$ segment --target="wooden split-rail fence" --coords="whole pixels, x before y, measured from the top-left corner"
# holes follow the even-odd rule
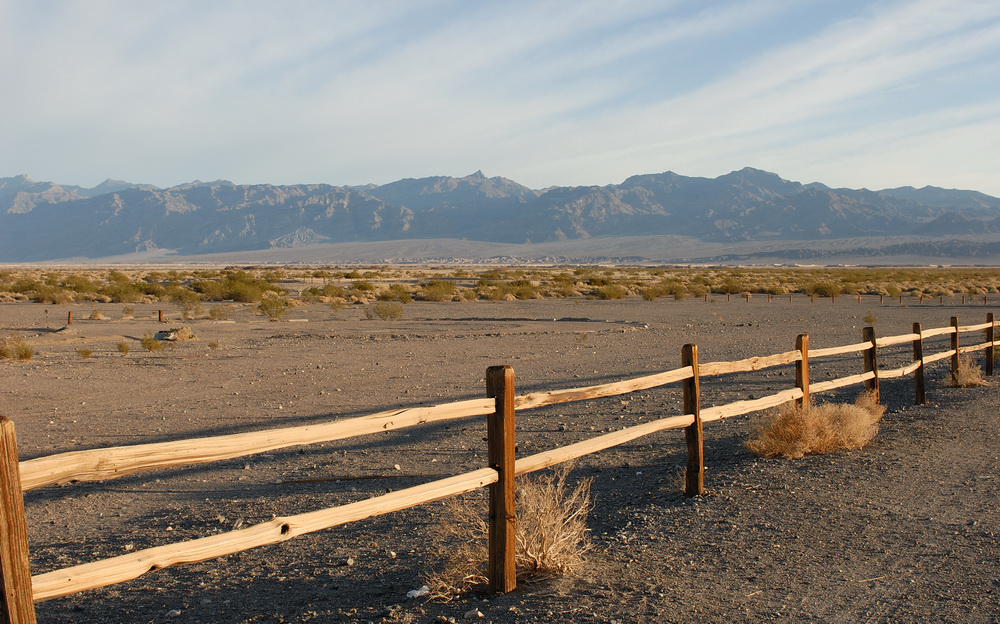
[[[486,398],[422,407],[404,408],[329,423],[166,442],[68,452],[19,462],[13,421],[0,416],[0,575],[3,587],[0,623],[35,623],[34,603],[134,579],[151,570],[212,559],[379,515],[386,514],[489,486],[488,578],[491,592],[509,592],[515,588],[514,546],[514,482],[517,477],[666,430],[684,428],[688,453],[684,493],[693,497],[705,492],[702,424],[794,402],[808,407],[811,395],[862,383],[877,396],[880,380],[914,375],[915,403],[925,403],[925,367],[950,358],[952,375],[956,374],[962,354],[983,350],[986,375],[992,375],[996,344],[994,316],[990,312],[985,323],[962,327],[954,316],[947,327],[924,329],[916,322],[910,334],[876,338],[873,327],[864,327],[861,343],[810,350],[808,335],[798,335],[793,351],[735,361],[699,363],[697,345],[687,344],[682,347],[681,368],[608,384],[515,396],[514,371],[508,366],[489,367],[486,378]],[[140,472],[223,460],[295,446],[331,441],[439,421],[479,416],[487,416],[488,467],[340,506],[281,517],[242,529],[143,550],[35,575],[30,573],[23,491],[74,481],[102,481]],[[528,456],[515,458],[514,412],[557,404],[615,396],[679,382],[683,389],[683,412]],[[715,375],[755,371],[792,363],[795,367],[795,386],[771,395],[701,410],[700,381]],[[863,373],[812,384],[809,378],[809,360],[862,352]],[[912,363],[892,370],[878,369],[877,349],[912,343]],[[931,354],[924,353],[924,340],[949,335],[950,348]],[[958,342],[961,333],[983,332],[985,341],[963,346]]]

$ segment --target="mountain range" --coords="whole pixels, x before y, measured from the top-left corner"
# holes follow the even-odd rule
[[[23,262],[105,258],[113,256],[197,258],[217,254],[284,250],[284,258],[296,259],[296,252],[345,243],[397,243],[401,247],[423,240],[479,242],[507,247],[570,244],[576,259],[588,258],[587,248],[599,248],[602,241],[647,241],[630,254],[627,243],[618,247],[633,261],[673,259],[670,254],[650,255],[651,240],[687,241],[685,257],[707,260],[720,255],[698,256],[697,247],[741,246],[745,249],[800,249],[808,256],[809,243],[841,241],[857,256],[880,255],[886,245],[925,245],[935,258],[1000,253],[1000,211],[1000,199],[974,191],[904,187],[877,191],[831,188],[819,183],[806,184],[785,180],[776,174],[748,167],[716,178],[689,177],[670,172],[632,176],[620,184],[532,189],[504,177],[486,177],[481,171],[462,177],[434,177],[363,186],[236,184],[227,181],[195,182],[164,189],[110,179],[91,189],[32,180],[24,175],[0,179],[0,262]]]

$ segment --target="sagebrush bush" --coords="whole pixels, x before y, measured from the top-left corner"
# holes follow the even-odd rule
[[[886,408],[879,404],[874,392],[863,392],[854,404],[822,404],[803,409],[794,403],[785,404],[770,416],[746,445],[751,452],[766,457],[800,458],[804,455],[862,448],[877,434],[881,418]]]
[[[93,352],[90,348],[80,348],[76,350],[79,356],[84,359],[88,359],[92,356]]]
[[[209,318],[213,320],[227,320],[230,315],[231,307],[227,305],[225,306],[214,306],[208,309]]]
[[[123,355],[128,355],[130,351],[130,347],[128,343],[123,341],[117,343],[117,348],[119,352]]]
[[[546,475],[519,478],[516,496],[515,557],[518,579],[525,581],[535,581],[572,573],[578,568],[591,546],[586,521],[592,506],[590,496],[591,478],[581,480],[571,489],[567,482],[572,465],[562,464]],[[488,532],[486,500],[481,493],[445,500],[445,513],[436,528],[435,543],[445,552],[440,568],[427,576],[426,581],[432,599],[449,600],[464,592],[480,588],[487,583],[487,544]]]
[[[147,331],[140,340],[140,343],[145,350],[149,352],[159,352],[164,350],[164,346],[161,341],[157,340],[151,331]]]
[[[272,321],[277,321],[287,312],[288,306],[287,300],[277,297],[266,297],[259,302],[258,310]]]
[[[371,320],[377,318],[381,320],[395,320],[402,317],[404,311],[403,304],[393,301],[378,301],[373,304],[367,305],[363,308],[366,319]]]

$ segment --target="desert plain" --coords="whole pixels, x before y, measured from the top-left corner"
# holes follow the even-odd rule
[[[882,401],[888,408],[878,436],[864,449],[791,460],[757,458],[743,447],[764,416],[756,413],[705,424],[706,495],[689,500],[681,492],[686,454],[682,431],[665,431],[576,461],[570,479],[593,478],[587,562],[571,575],[521,586],[508,595],[461,594],[446,602],[407,597],[443,559],[448,546],[434,541],[434,527],[446,512],[437,502],[205,562],[152,571],[135,580],[36,604],[39,622],[526,622],[992,622],[1000,619],[1000,454],[997,386],[952,388],[946,361],[928,367],[928,404],[914,407],[913,378],[882,380]],[[856,343],[870,320],[880,336],[910,333],[913,322],[943,328],[954,315],[964,324],[982,323],[994,306],[863,297],[822,298],[713,295],[707,298],[598,300],[581,298],[407,304],[398,320],[368,319],[360,306],[302,305],[271,322],[251,305],[232,305],[226,319],[184,318],[174,304],[137,304],[127,319],[118,303],[0,303],[0,336],[18,335],[36,351],[30,361],[0,360],[0,412],[15,421],[21,460],[82,449],[165,441],[325,422],[398,408],[484,397],[487,366],[512,365],[518,394],[599,384],[677,368],[684,343],[697,343],[702,363],[788,352],[803,332],[814,348]],[[106,481],[47,486],[24,494],[34,574],[362,499],[486,466],[485,420],[469,418]],[[680,385],[620,397],[560,405],[517,414],[518,456],[681,412]],[[763,371],[705,379],[701,387],[703,407],[761,396],[793,386],[792,365]],[[860,353],[811,363],[814,382],[862,372]],[[161,352],[146,351],[139,340],[149,332],[188,327],[195,339],[172,342]],[[900,367],[912,358],[908,343],[879,353],[881,367]],[[815,401],[851,401],[858,386],[815,396]],[[948,348],[946,340],[928,341],[928,353]]]

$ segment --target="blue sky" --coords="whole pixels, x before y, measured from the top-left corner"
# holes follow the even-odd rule
[[[187,2],[0,0],[0,177],[25,173],[36,179],[92,187],[108,177],[166,187],[196,179],[228,179],[238,183],[383,183],[406,177],[467,174],[479,170],[534,187],[616,183],[633,174],[672,171],[711,178],[749,165],[793,180],[872,189],[909,185],[976,189],[1000,197],[1000,3],[995,0],[729,0],[522,2],[515,1]]]

